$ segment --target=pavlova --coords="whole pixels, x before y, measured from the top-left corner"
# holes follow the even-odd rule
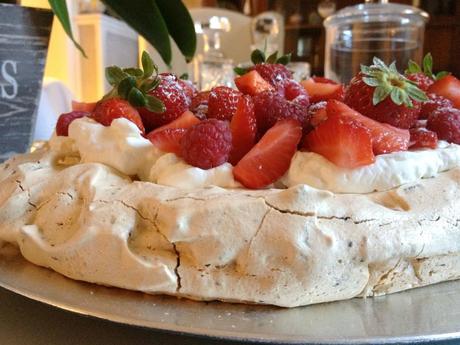
[[[266,59],[261,51],[252,54],[254,66],[237,70],[236,89],[220,86],[200,93],[190,83],[171,74],[159,74],[147,53],[142,58],[143,69],[108,67],[106,76],[114,89],[97,103],[74,103],[72,112],[60,116],[55,133],[43,149],[12,158],[0,166],[0,242],[17,245],[25,259],[74,279],[150,293],[160,293],[200,300],[217,300],[280,305],[290,307],[351,298],[380,295],[444,281],[460,278],[460,81],[448,73],[433,75],[430,55],[425,58],[423,70],[412,61],[404,75],[376,58],[372,66],[366,67],[346,86],[324,78],[313,78],[297,83],[284,65],[288,58],[273,55]]]

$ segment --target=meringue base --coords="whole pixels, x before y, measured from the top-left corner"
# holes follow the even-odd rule
[[[105,165],[96,163],[78,164],[78,158],[62,157],[46,149],[16,157],[0,166],[0,241],[16,244],[27,261],[50,268],[72,279],[156,294],[167,294],[195,299],[267,304],[290,307],[368,296],[375,296],[460,278],[460,168],[385,192],[362,194],[336,194],[302,185],[290,188],[255,191],[240,189],[207,188],[194,190],[185,190],[134,180]]]

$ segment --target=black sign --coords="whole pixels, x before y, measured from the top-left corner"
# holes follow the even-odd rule
[[[26,152],[30,146],[34,130],[39,99],[53,16],[52,11],[4,4],[0,4],[0,162],[17,153]]]

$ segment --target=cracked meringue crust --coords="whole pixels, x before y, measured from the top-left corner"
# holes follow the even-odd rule
[[[423,179],[388,191],[363,194],[337,194],[303,185],[299,185],[286,189],[255,190],[214,188],[181,189],[133,179],[101,163],[73,163],[49,148],[15,157],[0,166],[0,241],[16,244],[25,258],[34,264],[50,268],[72,279],[156,294],[161,293],[194,299],[267,304],[289,307],[390,293],[453,279],[460,278],[460,168],[454,168],[429,179]]]

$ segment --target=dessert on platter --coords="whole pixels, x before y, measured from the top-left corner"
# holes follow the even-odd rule
[[[15,244],[27,260],[73,279],[156,294],[166,294],[194,299],[266,304],[290,307],[368,296],[376,296],[460,278],[460,81],[450,74],[433,75],[430,56],[425,57],[424,70],[412,62],[404,75],[376,58],[372,66],[365,67],[347,86],[320,77],[297,83],[283,64],[287,58],[253,53],[254,65],[235,78],[236,89],[221,86],[199,93],[190,83],[171,74],[158,74],[149,56],[143,55],[143,69],[108,67],[107,76],[113,90],[97,103],[74,103],[72,112],[60,116],[52,139],[40,150],[14,157],[0,166],[0,244]]]

